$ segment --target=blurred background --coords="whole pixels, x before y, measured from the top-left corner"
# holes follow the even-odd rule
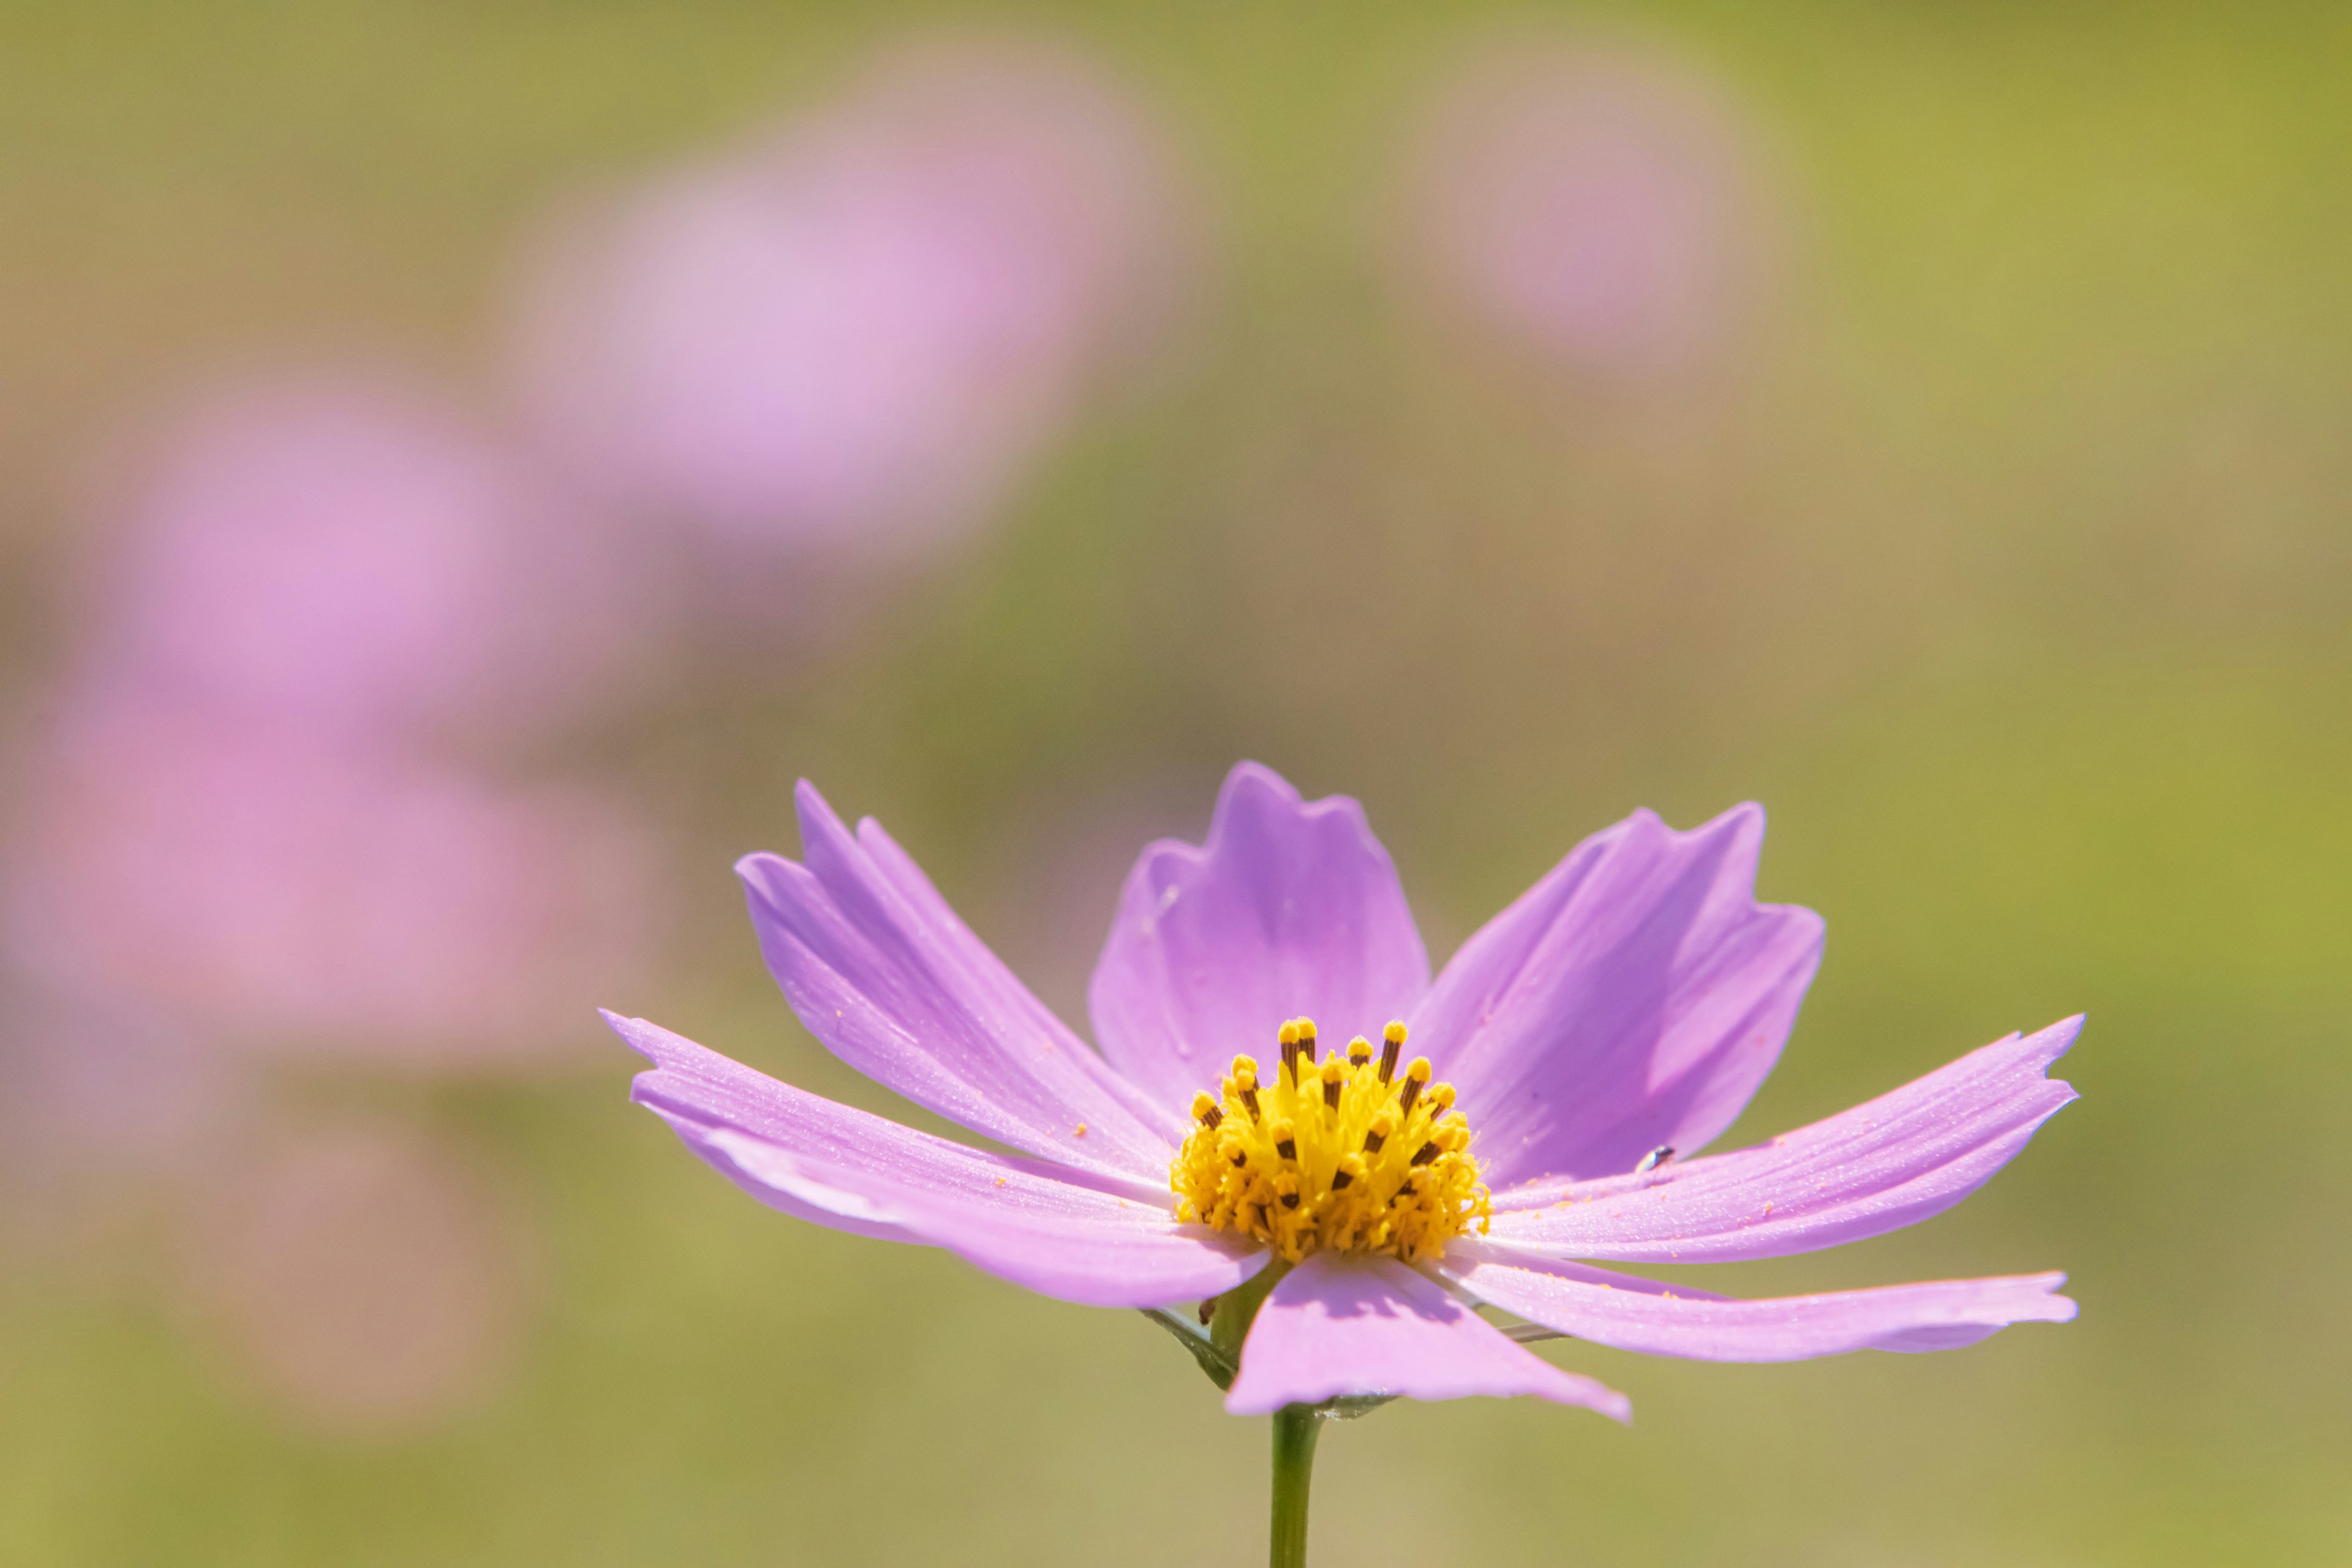
[[[1524,1401],[1393,1407],[1325,1437],[1314,1536],[1329,1562],[2043,1565],[2352,1562],[2347,1023],[2352,994],[2352,17],[2322,5],[876,6],[81,1],[7,6],[0,51],[0,1560],[48,1565],[1250,1562],[1263,1549],[1265,1443],[1143,1319],[1035,1300],[951,1259],[794,1225],[742,1199],[625,1100],[632,1062],[591,1009],[643,1013],[818,1092],[895,1110],[801,1033],[761,967],[728,867],[749,848],[793,849],[792,780],[887,822],[971,920],[1075,1024],[1123,868],[1148,837],[1202,833],[1219,776],[1242,755],[1367,804],[1439,958],[1582,837],[1643,804],[1687,826],[1745,797],[1772,813],[1762,891],[1827,915],[1829,957],[1780,1070],[1726,1146],[1832,1113],[2009,1031],[2090,1013],[2066,1071],[2085,1094],[1980,1196],[1924,1228],[1708,1282],[1749,1294],[2063,1267],[2084,1315],[1950,1354],[1732,1368],[1549,1347],[1634,1396],[1634,1428]]]

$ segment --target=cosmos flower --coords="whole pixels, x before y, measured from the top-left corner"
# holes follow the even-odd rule
[[[1612,48],[1538,40],[1475,58],[1444,83],[1413,142],[1409,182],[1412,234],[1430,283],[1499,340],[1532,350],[1573,371],[1620,381],[1645,381],[1690,370],[1725,347],[1764,270],[1771,226],[1750,146],[1755,138],[1713,85],[1673,61]]]
[[[85,563],[78,686],[106,698],[207,713],[222,723],[273,725],[341,744],[401,742],[455,727],[503,733],[609,694],[634,626],[640,583],[616,557],[614,542],[585,525],[520,464],[425,385],[369,366],[324,365],[215,386],[167,421],[131,464],[95,559]]]
[[[902,48],[814,111],[656,175],[551,228],[527,266],[518,344],[523,395],[544,438],[567,464],[626,508],[686,524],[736,560],[791,560],[841,547],[889,556],[946,539],[976,521],[1064,419],[1105,357],[1155,322],[1187,251],[1172,167],[1142,106],[1090,59],[1070,48],[966,40]]]
[[[595,978],[648,963],[659,877],[655,846],[633,814],[596,790],[572,784],[507,785],[407,755],[321,746],[306,734],[222,724],[205,715],[102,704],[70,710],[29,748],[0,894],[6,945],[39,972],[146,1003],[236,1050],[436,1070],[532,1067],[580,1047],[561,1004]],[[628,888],[617,900],[588,893]]]
[[[182,1186],[239,1132],[248,1089],[242,1074],[199,1036],[129,996],[68,984],[0,958],[0,1066],[12,1088],[0,1110],[0,1234],[47,1246],[111,1230],[120,1218],[142,1212],[155,1189]]]
[[[396,1123],[349,1117],[281,1117],[249,1131],[247,1144],[190,1194],[180,1260],[184,1290],[203,1325],[230,1353],[255,1391],[298,1425],[341,1436],[378,1438],[412,1434],[472,1407],[507,1379],[516,1358],[530,1282],[530,1255],[514,1205],[490,1173],[440,1141]]]
[[[1737,1300],[1593,1266],[1765,1258],[1853,1242],[1928,1218],[1982,1184],[2074,1093],[2044,1071],[2075,1037],[2078,1019],[1990,1045],[1879,1100],[1743,1152],[1690,1157],[1731,1124],[1773,1066],[1820,955],[1822,924],[1810,910],[1754,901],[1762,813],[1746,805],[1685,834],[1643,812],[1587,841],[1466,943],[1435,981],[1391,863],[1351,799],[1306,803],[1275,773],[1244,763],[1228,777],[1205,845],[1152,844],[1134,868],[1089,993],[1098,1053],[1052,1016],[966,928],[903,850],[871,819],[847,829],[809,784],[799,788],[803,860],[756,854],[739,863],[765,956],[794,1010],[819,1040],[859,1071],[1017,1154],[966,1147],[806,1094],[639,1019],[607,1018],[653,1064],[633,1089],[701,1158],[773,1208],[863,1236],[942,1247],[1015,1283],[1070,1302],[1152,1310],[1217,1299],[1255,1305],[1225,1403],[1237,1415],[1342,1398],[1531,1394],[1627,1417],[1624,1396],[1538,1358],[1472,1308],[1484,1301],[1551,1331],[1637,1351],[1727,1361],[1782,1361],[1873,1348],[1909,1352],[1964,1346],[2015,1321],[2071,1320],[2059,1274],[1927,1283],[1773,1300]]]

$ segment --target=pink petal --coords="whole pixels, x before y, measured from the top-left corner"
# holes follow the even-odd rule
[[[1742,1300],[1570,1263],[1549,1262],[1489,1244],[1456,1242],[1439,1266],[1439,1272],[1481,1300],[1568,1335],[1629,1351],[1718,1361],[1776,1362],[1839,1354],[1863,1349],[1923,1352],[1975,1343],[2013,1322],[2073,1321],[2077,1304],[2055,1293],[2066,1277],[2059,1274],[1941,1281],[1768,1300]]]
[[[2079,1016],[2025,1037],[2011,1036],[1873,1101],[1746,1151],[1665,1165],[1648,1174],[1598,1183],[1538,1183],[1498,1195],[1490,1234],[1494,1241],[1546,1257],[1665,1262],[1759,1258],[1815,1250],[1883,1234],[1939,1214],[1973,1192],[2023,1147],[2042,1123],[2077,1096],[2069,1084],[2044,1076],[2080,1032]]]
[[[1150,1194],[1164,1195],[1174,1147],[1165,1118],[1034,998],[956,916],[912,861],[869,819],[853,837],[805,781],[797,792],[805,865],[772,855],[750,855],[738,864],[764,954],[794,1012],[826,1047],[862,1073],[976,1131],[1072,1167],[1122,1178]]]
[[[635,1079],[631,1097],[660,1115],[697,1153],[762,1203],[824,1226],[884,1239],[944,1247],[992,1273],[1048,1296],[1088,1305],[1141,1307],[1199,1300],[1229,1290],[1256,1272],[1266,1258],[1235,1238],[1172,1221],[1169,1202],[1125,1196],[1123,1183],[1099,1182],[1037,1162],[971,1149],[816,1097],[766,1077],[652,1024],[607,1014],[608,1024],[656,1067]]]
[[[1356,1032],[1377,1037],[1386,1021],[1408,1014],[1429,986],[1427,958],[1390,857],[1371,834],[1355,800],[1336,796],[1307,805],[1287,783],[1262,765],[1244,762],[1228,775],[1204,846],[1163,840],[1146,848],[1127,881],[1118,914],[1089,989],[1092,1018],[1106,1058],[1181,1118],[1193,1093],[1215,1087],[1234,1053],[1272,1059],[1282,1022],[1301,1015],[1316,1020],[1325,1040],[1342,1046]]]
[[[1773,1067],[1820,957],[1823,927],[1810,910],[1756,903],[1752,885],[1765,823],[1760,808],[1746,805],[1690,833],[1675,833],[1644,811],[1588,840],[1463,946],[1413,1019],[1413,1043],[1456,1085],[1496,1186],[1545,1174],[1591,1178],[1626,1172],[1661,1144],[1693,1152],[1729,1127]]]
[[[1348,1258],[1328,1252],[1312,1254],[1281,1280],[1266,1299],[1244,1346],[1241,1367],[1225,1402],[1232,1415],[1265,1415],[1292,1403],[1313,1404],[1339,1395],[1391,1395],[1433,1400],[1468,1396],[1530,1394],[1630,1420],[1630,1402],[1598,1383],[1558,1369],[1515,1343],[1438,1284],[1391,1258]]]

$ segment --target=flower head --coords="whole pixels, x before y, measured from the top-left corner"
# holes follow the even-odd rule
[[[425,1069],[529,1067],[577,1046],[561,1028],[561,1001],[594,975],[643,968],[652,946],[646,901],[656,898],[658,862],[649,837],[620,803],[577,784],[504,785],[397,752],[343,750],[277,729],[222,724],[184,711],[100,703],[68,710],[32,738],[1,858],[0,942],[37,971],[146,1003],[238,1050],[353,1059]],[[592,886],[629,894],[599,901],[583,896]]]
[[[1116,79],[1077,51],[1016,44],[958,43],[897,50],[834,100],[734,146],[655,176],[552,237],[531,271],[521,328],[521,374],[536,422],[570,466],[625,503],[690,524],[732,556],[792,558],[845,546],[885,556],[951,537],[981,521],[1138,328],[1155,327],[1185,250],[1175,173],[1148,112]]]
[[[1089,993],[1098,1054],[1054,1016],[966,928],[904,851],[871,819],[850,830],[803,784],[803,861],[755,854],[740,864],[765,955],[794,1010],[822,1042],[863,1073],[1018,1153],[968,1148],[803,1093],[641,1020],[607,1017],[654,1065],[633,1090],[708,1162],[770,1205],[841,1230],[947,1247],[992,1272],[1067,1301],[1152,1309],[1222,1298],[1262,1274],[1226,1407],[1243,1415],[1338,1398],[1533,1394],[1626,1417],[1624,1396],[1542,1361],[1472,1309],[1484,1301],[1559,1333],[1655,1353],[1744,1362],[1966,1345],[2015,1321],[2070,1320],[2060,1275],[1950,1281],[1766,1300],[1740,1300],[1599,1268],[1587,1260],[1708,1262],[1796,1254],[1884,1233],[1940,1213],[1987,1180],[2074,1091],[2045,1075],[2080,1020],[1995,1043],[1870,1104],[1747,1151],[1690,1158],[1733,1122],[1772,1067],[1820,956],[1822,924],[1811,911],[1753,900],[1762,813],[1746,805],[1685,834],[1643,812],[1587,841],[1467,942],[1434,981],[1392,865],[1351,800],[1305,801],[1270,771],[1244,763],[1229,776],[1205,845],[1153,844],[1135,867]]]
[[[1748,126],[1711,83],[1671,60],[1589,46],[1522,40],[1465,63],[1437,94],[1415,142],[1410,199],[1414,238],[1431,285],[1495,337],[1591,377],[1641,383],[1692,370],[1724,350],[1766,268],[1770,226]]]
[[[328,366],[216,385],[165,423],[129,470],[122,505],[89,567],[80,685],[105,698],[203,711],[222,724],[277,726],[346,744],[404,743],[453,727],[503,734],[607,690],[631,635],[620,595],[636,585],[606,542],[581,525],[539,480],[429,389],[373,367]]]
[[[1397,1061],[1408,1030],[1401,1020],[1388,1025],[1376,1066],[1370,1042],[1362,1036],[1317,1065],[1317,1026],[1304,1018],[1281,1026],[1279,1070],[1261,1085],[1254,1058],[1236,1056],[1220,1100],[1203,1090],[1192,1107],[1195,1121],[1171,1171],[1179,1219],[1251,1236],[1293,1264],[1320,1250],[1388,1255],[1413,1263],[1433,1260],[1472,1222],[1485,1227],[1490,1206],[1450,1084],[1433,1084],[1430,1060],[1419,1057],[1400,1073]]]

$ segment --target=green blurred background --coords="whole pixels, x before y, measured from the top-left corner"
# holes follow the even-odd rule
[[[393,344],[463,386],[483,383],[517,230],[566,181],[669,158],[815,93],[908,26],[1044,27],[1081,42],[1148,94],[1192,152],[1221,261],[1180,353],[1139,394],[1102,402],[1031,468],[982,540],[814,652],[707,657],[550,746],[641,801],[672,837],[680,890],[657,976],[579,1003],[646,1015],[819,1092],[889,1109],[799,1031],[761,967],[727,866],[750,847],[792,848],[791,780],[884,819],[979,928],[1073,1019],[1126,855],[1153,832],[1200,833],[1223,768],[1242,755],[1366,803],[1440,956],[1578,840],[1640,805],[1687,826],[1745,797],[1772,813],[1762,892],[1827,916],[1829,956],[1780,1070],[1725,1146],[1833,1112],[2010,1030],[2090,1014],[2066,1072],[2084,1096],[1979,1197],[1915,1232],[1738,1272],[1745,1294],[2063,1267],[2083,1316],[1950,1354],[1735,1368],[1548,1347],[1634,1397],[1633,1428],[1526,1401],[1395,1406],[1326,1436],[1314,1511],[1319,1561],[1854,1564],[2337,1563],[2352,1560],[2352,1256],[2346,1248],[2352,545],[2352,17],[2326,5],[1935,5],[854,7],[695,4],[142,5],[9,5],[0,69],[0,451],[9,666],[26,689],[66,642],[77,443],[147,389],[272,344]],[[458,1409],[389,1434],[320,1430],[253,1390],[170,1282],[161,1225],[8,1257],[0,1281],[0,1561],[56,1565],[1248,1562],[1263,1548],[1265,1424],[1228,1418],[1190,1362],[1142,1319],[1035,1300],[951,1259],[793,1224],[742,1199],[625,1101],[630,1060],[616,1044],[564,1073],[509,1081],[288,1072],[277,1092],[423,1125],[499,1183],[528,1236],[530,1294],[498,1379]],[[1437,74],[1498,24],[1632,38],[1716,82],[1754,131],[1785,235],[1762,324],[1705,386],[1627,403],[1561,389],[1447,332],[1392,282],[1381,216],[1409,119]]]

